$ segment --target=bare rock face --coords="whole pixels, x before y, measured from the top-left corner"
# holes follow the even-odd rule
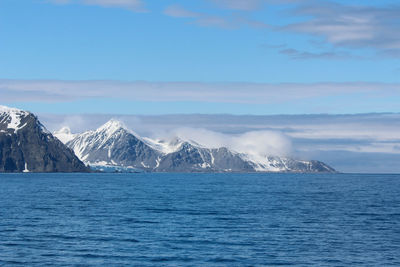
[[[36,116],[29,112],[0,106],[0,172],[89,172],[89,168],[75,156],[74,152],[51,134],[39,121]]]
[[[177,151],[167,154],[161,158],[160,163],[154,171],[163,172],[253,172],[255,171],[251,163],[241,158],[240,154],[232,152],[225,148],[211,149],[197,146],[188,142],[183,142]]]

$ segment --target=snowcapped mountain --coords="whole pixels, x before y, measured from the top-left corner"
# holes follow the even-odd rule
[[[115,167],[119,170],[126,169],[159,172],[335,172],[332,168],[319,161],[301,161],[288,158],[245,154],[236,152],[224,147],[218,148],[207,148],[193,141],[176,138],[169,141],[143,138],[128,129],[120,122],[116,120],[111,120],[94,131],[88,131],[81,134],[72,134],[68,127],[64,127],[52,135],[39,121],[36,116],[26,111],[0,106],[0,172],[84,172],[89,171],[82,161],[93,166],[100,166]]]
[[[335,172],[335,170],[323,163],[318,161],[301,161],[288,158],[266,156],[264,157],[234,152],[225,147],[217,148],[207,148],[193,141],[184,140],[177,138],[170,141],[157,140],[153,140],[149,138],[143,138],[133,132],[127,130],[121,122],[115,120],[111,120],[96,130],[92,131],[88,131],[75,136],[72,140],[66,142],[67,146],[74,150],[75,154],[82,160],[88,164],[94,166],[114,166],[158,172]]]
[[[162,158],[155,171],[166,172],[184,172],[188,171],[197,172],[250,172],[254,171],[250,162],[243,160],[239,154],[231,151],[226,148],[211,149],[202,147],[191,142],[181,142],[175,151],[165,154]]]
[[[29,112],[13,108],[11,108],[4,106],[0,106],[0,131],[4,133],[8,132],[9,133],[13,132],[14,133],[23,128],[27,125],[26,120],[26,119],[29,115]]]
[[[74,150],[75,154],[82,160],[92,165],[116,165],[133,168],[137,168],[147,170],[151,170],[155,168],[161,156],[160,152],[152,148],[144,141],[139,137],[125,128],[121,122],[115,120],[111,120],[93,132],[92,130],[78,135],[73,139],[65,144]]]
[[[0,172],[86,172],[90,170],[74,155],[72,150],[67,147],[50,133],[39,121],[36,116],[29,112],[13,108],[9,108],[4,106],[0,106]]]

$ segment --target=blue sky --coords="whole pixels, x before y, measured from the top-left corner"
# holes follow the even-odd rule
[[[3,97],[2,104],[25,108],[35,112],[62,113],[105,113],[138,114],[195,113],[272,114],[334,113],[399,112],[400,52],[400,4],[387,0],[372,1],[246,0],[195,0],[191,1],[167,0],[162,1],[130,0],[0,0],[0,91]],[[179,84],[181,96],[170,97],[168,89],[174,91],[173,84]],[[101,81],[117,84],[95,92]],[[128,82],[124,92],[114,90],[120,82]],[[145,96],[147,88],[138,81],[152,84],[153,90]],[[235,88],[235,98],[231,96],[230,86]],[[51,88],[43,89],[49,81],[53,82]],[[355,83],[362,84],[362,88],[353,89]],[[255,90],[248,84],[256,84],[260,88]],[[210,97],[201,97],[204,89]]]
[[[364,171],[399,172],[398,164],[400,143],[398,121],[400,109],[400,4],[397,0],[164,0],[0,0],[0,104],[31,110],[52,130],[68,125],[76,131],[93,129],[111,117],[124,118],[131,129],[150,134],[147,128],[156,131],[184,126],[234,134],[239,132],[263,129],[276,131],[286,136],[293,144],[294,157],[322,159],[341,171]],[[215,114],[206,119],[197,114]],[[342,116],[337,114],[361,114],[369,115]],[[272,116],[287,113],[288,117]]]

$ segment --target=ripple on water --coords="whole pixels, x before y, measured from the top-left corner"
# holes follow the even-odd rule
[[[280,266],[400,266],[400,175],[361,175],[331,174],[327,175],[277,174],[38,174],[16,175],[0,174],[0,265],[33,266],[97,265],[116,266],[124,265],[145,266]]]

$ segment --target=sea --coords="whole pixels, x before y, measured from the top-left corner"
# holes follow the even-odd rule
[[[0,266],[400,266],[400,175],[378,174],[191,174],[153,173],[33,174],[0,174]]]

